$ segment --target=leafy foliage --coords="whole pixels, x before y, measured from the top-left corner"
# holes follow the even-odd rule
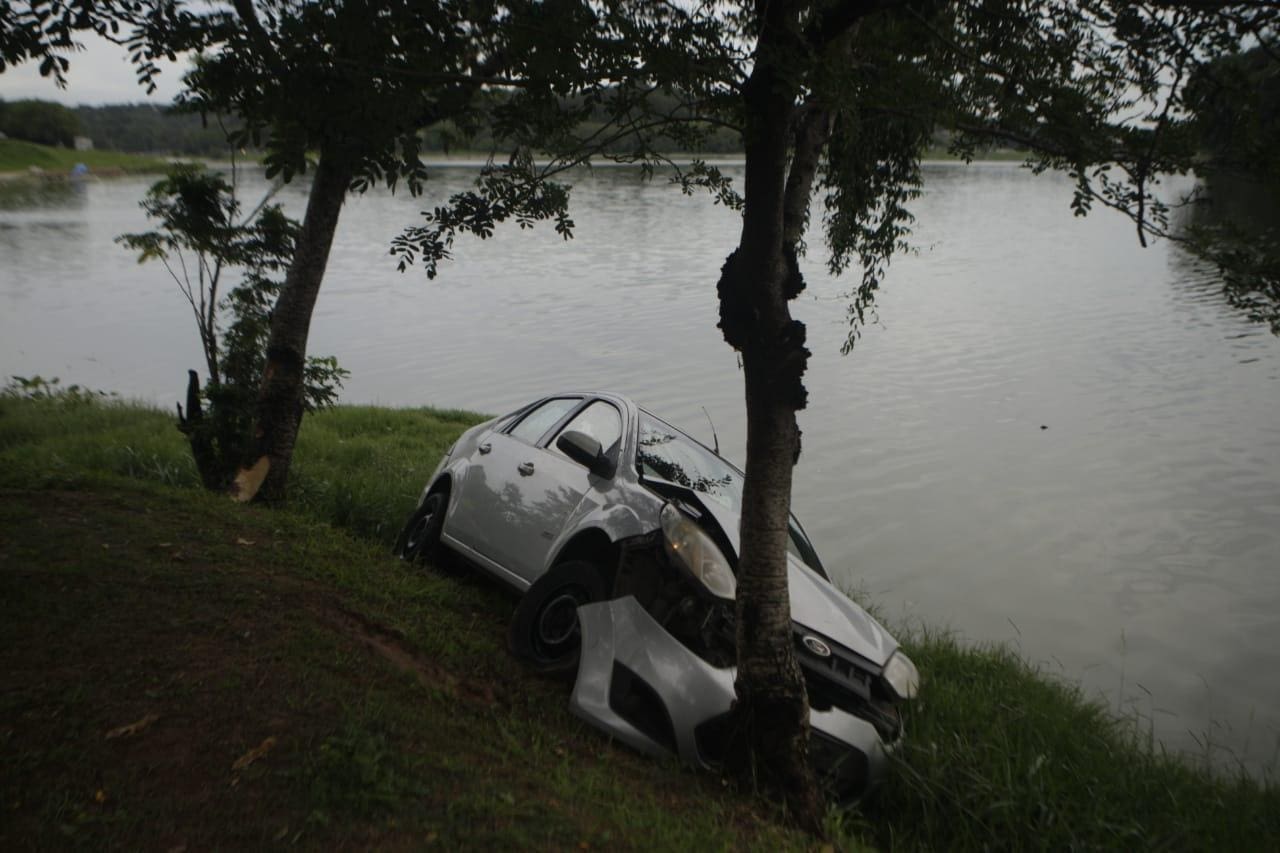
[[[57,103],[39,100],[23,100],[11,102],[0,101],[0,132],[11,138],[45,145],[71,147],[81,128],[77,114],[70,109]]]
[[[1215,170],[1239,171],[1261,176],[1280,189],[1280,79],[1280,56],[1259,47],[1241,53],[1225,56],[1197,69],[1188,85],[1188,100],[1197,117],[1198,138],[1210,155],[1209,166]]]
[[[140,263],[156,259],[163,263],[191,307],[205,358],[208,379],[202,391],[189,387],[186,416],[179,406],[180,426],[188,435],[206,486],[222,489],[248,453],[258,388],[261,383],[272,309],[281,287],[279,276],[292,258],[298,226],[278,205],[269,204],[270,194],[245,216],[232,185],[220,174],[192,165],[181,165],[151,188],[141,206],[158,226],[154,231],[123,235],[117,241],[138,253]],[[333,405],[347,373],[333,357],[309,357],[305,370],[304,405],[310,411]],[[225,296],[219,295],[227,276],[238,278]]]
[[[1189,227],[1174,230],[1200,257],[1217,266],[1222,273],[1224,292],[1229,302],[1243,310],[1254,321],[1268,323],[1273,332],[1280,335],[1280,229],[1275,228],[1275,208],[1280,199],[1280,55],[1260,45],[1242,53],[1227,55],[1197,69],[1188,84],[1188,101],[1197,118],[1198,139],[1209,154],[1201,169],[1208,177],[1208,199],[1196,198]],[[1269,199],[1265,211],[1241,210],[1226,216],[1219,210],[1224,192],[1215,186],[1225,177],[1229,181],[1242,178],[1250,184],[1251,193]]]

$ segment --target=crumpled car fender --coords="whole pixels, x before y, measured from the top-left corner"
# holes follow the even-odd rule
[[[734,699],[735,669],[710,666],[669,633],[630,595],[580,606],[578,611],[582,645],[578,673],[571,699],[571,710],[579,717],[643,753],[661,756],[676,752],[685,763],[698,767],[711,766],[700,750],[696,735],[697,727],[729,712]],[[811,755],[818,773],[832,778],[845,793],[855,796],[882,777],[888,761],[884,745],[871,723],[837,708],[810,711]],[[657,737],[651,724],[647,731],[619,712],[611,698],[619,675],[640,680],[655,695],[665,710],[671,738]]]
[[[617,663],[654,690],[665,708],[679,757],[693,766],[708,766],[697,749],[694,733],[698,725],[728,711],[734,699],[734,671],[710,666],[668,633],[630,594],[622,598],[583,605],[578,610],[582,646],[577,678],[571,700],[572,712],[643,753],[661,756],[672,750],[619,714],[610,700]]]

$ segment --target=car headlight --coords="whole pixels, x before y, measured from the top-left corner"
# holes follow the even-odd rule
[[[682,566],[714,596],[724,599],[733,599],[736,591],[736,580],[726,558],[715,543],[697,524],[682,513],[673,504],[667,503],[660,512],[660,521],[667,553],[677,564]]]
[[[883,677],[895,699],[900,701],[914,698],[918,692],[920,680],[919,672],[913,663],[901,650],[897,650],[890,657],[883,670]]]

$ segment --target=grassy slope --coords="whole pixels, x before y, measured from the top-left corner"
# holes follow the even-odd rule
[[[1083,699],[1078,690],[1037,673],[1007,650],[962,647],[949,638],[918,631],[905,642],[926,676],[926,690],[911,712],[908,745],[889,784],[861,815],[845,815],[842,831],[893,848],[1103,848],[1266,849],[1280,834],[1280,791],[1248,780],[1214,778],[1152,750],[1133,729]],[[334,523],[382,546],[390,542],[439,455],[458,432],[481,417],[467,413],[346,407],[307,420],[298,452],[295,509],[320,522]],[[183,491],[181,501],[217,508],[222,540],[229,541],[234,524],[252,524],[273,528],[281,573],[319,570],[325,585],[378,588],[388,576],[397,579],[383,599],[370,598],[360,612],[422,655],[452,662],[454,673],[480,672],[484,684],[518,684],[518,694],[547,688],[519,674],[497,648],[509,602],[477,587],[403,575],[392,562],[357,570],[323,569],[334,540],[313,526],[294,527],[290,515],[250,512],[246,521],[225,503]],[[196,476],[169,415],[125,406],[0,401],[0,484],[100,496],[123,477],[194,487]],[[563,726],[584,744],[593,744],[592,736],[566,723],[563,693],[545,692],[525,737],[564,742]],[[453,657],[425,627],[451,610],[470,619],[471,640],[481,648]],[[608,751],[629,777],[693,784],[682,773]],[[386,743],[413,742],[405,728],[382,734]],[[469,718],[467,732],[489,731],[492,721]],[[131,526],[122,519],[103,528],[127,535]],[[328,710],[323,725],[347,717]],[[301,662],[305,643],[288,647]],[[453,602],[456,595],[471,596],[464,607]],[[403,774],[419,780],[417,764]],[[245,734],[237,749],[258,736]],[[500,756],[514,745],[496,746]],[[244,553],[225,545],[226,554]]]
[[[291,502],[298,511],[389,547],[444,451],[465,428],[484,419],[482,415],[454,410],[404,409],[346,406],[305,419],[292,472]],[[0,456],[10,468],[0,475],[0,482],[74,487],[99,471],[181,487],[198,488],[200,480],[171,413],[123,404],[81,405],[0,400]]]
[[[79,477],[75,488],[0,488],[0,750],[0,849],[64,847],[240,849],[284,841],[319,847],[520,849],[803,848],[809,841],[764,818],[758,805],[726,793],[718,781],[619,750],[568,714],[565,687],[528,677],[501,647],[511,598],[485,583],[447,579],[407,568],[377,546],[296,514],[239,507],[222,498],[106,474]],[[151,719],[140,731],[109,738],[113,729]],[[261,758],[238,768],[237,763],[269,742]]]
[[[24,172],[34,165],[48,172],[67,173],[78,163],[84,163],[92,170],[106,170],[130,172],[163,172],[169,164],[162,159],[104,150],[77,151],[72,149],[45,146],[18,140],[6,139],[0,141],[0,172]]]

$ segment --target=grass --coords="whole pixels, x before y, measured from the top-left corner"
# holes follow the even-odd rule
[[[455,581],[409,569],[374,546],[296,514],[238,508],[225,499],[121,478],[74,490],[0,490],[0,736],[6,761],[0,775],[0,848],[243,848],[290,842],[315,847],[484,849],[803,848],[808,840],[761,816],[756,803],[727,793],[717,780],[644,759],[612,746],[569,715],[563,687],[527,677],[501,647],[508,598],[488,585]]]
[[[785,829],[763,805],[728,791],[718,780],[618,749],[569,714],[565,687],[528,676],[502,647],[512,598],[491,584],[424,573],[391,558],[383,544],[336,530],[299,508],[276,512],[241,506],[193,488],[186,465],[173,458],[167,416],[116,403],[0,402],[0,453],[8,464],[27,456],[52,464],[46,475],[30,480],[34,464],[7,465],[0,491],[0,745],[0,848],[240,848],[292,843],[310,847],[524,849],[806,849],[812,839]],[[378,424],[372,412],[338,413],[325,440],[336,459],[365,457],[349,431]],[[442,413],[435,424],[460,424],[459,416]],[[43,414],[51,429],[32,434]]]
[[[486,416],[457,410],[408,409],[344,406],[306,416],[292,471],[290,502],[295,511],[376,542],[389,548],[444,451],[465,428],[483,420]],[[0,458],[6,471],[0,474],[0,483],[74,488],[105,473],[195,489],[200,481],[183,436],[176,430],[173,414],[112,400],[98,404],[60,400],[20,401],[0,401]]]
[[[1215,850],[1271,850],[1280,834],[1280,789],[1243,776],[1219,777],[1162,751],[1134,719],[1121,719],[1096,702],[1086,699],[1078,686],[1039,671],[1006,646],[965,646],[952,636],[921,629],[904,635],[906,649],[925,675],[924,691],[907,716],[908,741],[897,767],[869,815],[886,845],[908,849],[981,849],[993,846],[1018,849]]]
[[[21,757],[0,796],[23,803],[14,837],[61,844],[63,830],[132,845],[200,838],[203,846],[238,846],[294,837],[312,845],[418,846],[428,839],[452,846],[784,847],[805,842],[781,830],[760,807],[724,794],[717,781],[616,750],[568,716],[564,692],[525,675],[503,654],[500,640],[511,601],[485,584],[412,573],[382,555],[444,448],[480,414],[346,407],[309,417],[302,432],[291,511],[270,513],[202,494],[171,415],[119,402],[0,400],[0,528],[0,644],[6,678],[0,741]],[[1005,647],[973,647],[925,629],[897,632],[926,677],[922,694],[909,710],[908,737],[887,783],[860,811],[831,815],[834,838],[845,847],[869,842],[885,849],[1272,849],[1280,833],[1280,792],[1270,782],[1214,775],[1163,753],[1132,720],[1117,719],[1069,683],[1040,672]],[[200,718],[200,755],[215,754],[208,782],[156,792],[126,758],[134,739],[102,740],[101,732],[159,712],[154,734],[135,741],[150,769],[180,760],[143,748],[165,722]],[[220,818],[184,833],[176,822],[195,798],[210,797]],[[271,734],[276,748],[237,777],[228,766]],[[99,789],[124,815],[94,801]],[[85,673],[120,673],[120,683]]]
[[[165,159],[105,150],[78,151],[73,149],[46,146],[14,139],[0,139],[0,172],[26,172],[33,166],[52,173],[68,173],[77,163],[84,163],[93,171],[140,173],[164,172],[169,166]]]

